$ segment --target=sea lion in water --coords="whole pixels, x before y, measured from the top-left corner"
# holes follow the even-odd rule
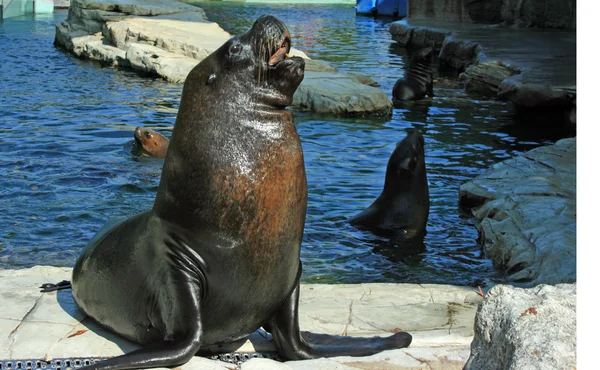
[[[155,157],[160,158],[165,158],[169,144],[169,139],[155,131],[151,130],[148,130],[138,126],[134,132],[134,138],[137,144],[144,150],[144,154]]]
[[[425,98],[426,95],[433,98],[433,75],[431,66],[432,62],[433,49],[430,46],[419,50],[412,55],[410,62],[403,78],[400,78],[395,84],[392,92],[393,100],[398,101],[417,100]]]
[[[410,129],[406,137],[398,143],[389,160],[387,167],[385,181],[383,190],[379,197],[366,209],[350,219],[350,223],[360,228],[371,230],[376,234],[401,238],[413,238],[420,235],[424,235],[429,212],[429,194],[424,155],[424,139],[421,133],[416,129]]]
[[[401,332],[388,337],[358,338],[300,333],[298,319],[299,283],[301,272],[300,252],[307,202],[307,186],[302,149],[291,111],[286,109],[304,76],[304,61],[298,57],[288,58],[292,40],[285,25],[272,16],[262,16],[245,34],[231,39],[197,65],[189,74],[184,85],[180,107],[153,208],[130,218],[95,236],[74,266],[72,283],[74,300],[85,313],[109,330],[144,346],[133,352],[91,365],[89,369],[119,369],[179,366],[209,346],[239,340],[262,326],[272,334],[279,355],[288,361],[343,355],[362,356],[410,345],[411,335]]]

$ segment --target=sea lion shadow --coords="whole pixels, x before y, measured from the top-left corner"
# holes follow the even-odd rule
[[[84,313],[75,302],[70,289],[66,289],[57,291],[56,298],[59,305],[65,312],[80,323],[75,326],[69,340],[77,340],[86,342],[88,348],[97,349],[103,353],[91,354],[89,356],[96,357],[117,356],[121,353],[106,353],[107,349],[105,343],[107,341],[112,343],[124,353],[127,353],[142,347],[110,332]]]
[[[70,340],[78,340],[86,342],[88,348],[97,349],[102,352],[89,354],[92,357],[108,357],[117,356],[124,353],[128,353],[143,347],[122,337],[112,333],[84,313],[75,302],[70,289],[66,289],[57,291],[56,298],[59,305],[66,313],[79,322],[74,328],[69,336]],[[197,356],[208,357],[219,353],[242,352],[275,352],[276,350],[272,335],[261,328],[244,338],[234,342],[211,346],[196,354]],[[107,347],[106,342],[110,342],[122,352],[107,353]]]

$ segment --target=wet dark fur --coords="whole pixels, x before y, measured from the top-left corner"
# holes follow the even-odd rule
[[[384,187],[379,197],[366,209],[351,219],[350,223],[360,228],[366,229],[383,236],[389,236],[400,239],[405,238],[413,238],[424,235],[429,212],[429,195],[424,156],[424,140],[422,134],[417,129],[411,129],[403,140],[398,143],[388,162]]]
[[[432,59],[433,49],[429,47],[418,51],[413,55],[403,78],[399,79],[395,84],[392,92],[393,100],[398,101],[417,100],[425,98],[426,96],[433,97],[433,88]]]

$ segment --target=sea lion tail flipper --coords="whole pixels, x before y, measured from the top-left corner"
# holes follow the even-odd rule
[[[106,370],[139,369],[162,367],[172,368],[185,364],[198,352],[201,346],[202,332],[200,317],[200,292],[192,282],[188,281],[181,284],[171,299],[179,304],[177,308],[169,310],[171,302],[166,302],[165,314],[177,319],[166,328],[169,339],[158,341],[124,355],[97,362],[92,365],[82,368],[82,370]]]
[[[71,288],[71,282],[66,280],[64,280],[60,282],[55,284],[51,283],[46,283],[41,285],[40,288],[42,289],[39,291],[43,293],[55,291],[63,289],[67,289]]]
[[[388,337],[373,337],[369,338],[340,336],[324,334],[315,334],[308,332],[300,332],[298,320],[299,285],[298,284],[288,299],[276,313],[266,326],[273,336],[279,354],[287,360],[297,360],[339,356],[366,356],[378,353],[384,350],[409,347],[413,337],[405,332],[398,332]]]

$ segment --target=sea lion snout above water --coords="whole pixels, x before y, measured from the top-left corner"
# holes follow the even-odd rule
[[[136,351],[92,365],[89,369],[122,369],[179,366],[210,346],[238,340],[262,327],[272,334],[278,352],[282,358],[292,360],[343,355],[367,355],[410,345],[411,335],[401,332],[385,338],[355,338],[300,333],[298,318],[299,280],[301,273],[300,251],[307,204],[307,186],[302,148],[290,110],[285,109],[304,76],[304,61],[297,57],[289,58],[291,37],[284,24],[272,16],[263,16],[244,34],[231,39],[196,66],[189,74],[184,85],[181,102],[153,208],[130,218],[98,234],[89,244],[76,263],[73,272],[73,297],[84,312],[109,330],[143,346]]]
[[[145,155],[160,158],[165,158],[169,144],[169,139],[157,132],[153,130],[149,130],[138,126],[134,131],[134,138],[136,142],[143,150]]]
[[[393,88],[392,95],[394,101],[398,101],[417,100],[425,98],[426,96],[433,97],[433,77],[432,66],[433,50],[430,46],[419,50],[412,55],[407,69],[403,77],[396,82]]]
[[[350,223],[360,228],[370,230],[376,234],[401,238],[409,238],[419,236],[424,234],[429,213],[429,192],[425,165],[424,144],[424,139],[421,133],[416,129],[410,129],[405,138],[397,144],[388,162],[383,191],[375,201],[366,209],[350,219]]]

